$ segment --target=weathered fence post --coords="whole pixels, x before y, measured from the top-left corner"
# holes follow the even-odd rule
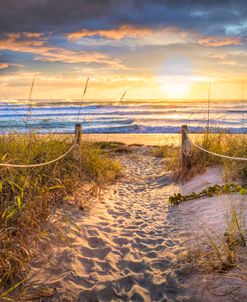
[[[75,143],[78,145],[81,145],[81,141],[82,125],[80,124],[75,124],[75,141],[76,139]]]
[[[184,150],[185,142],[187,138],[187,125],[182,125],[181,130],[181,178],[183,183],[184,181],[184,179],[189,166],[189,157],[185,154]]]

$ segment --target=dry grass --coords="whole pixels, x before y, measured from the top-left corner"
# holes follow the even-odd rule
[[[151,149],[151,154],[156,157],[163,158],[171,160],[179,156],[179,147],[177,147],[173,145],[165,145],[163,146],[156,146]]]
[[[127,145],[123,143],[119,142],[113,142],[109,141],[109,142],[100,141],[98,142],[94,142],[93,144],[97,147],[104,151],[104,152],[117,153],[121,153],[126,154],[131,153],[131,148]]]
[[[88,182],[101,186],[116,179],[120,174],[121,170],[121,166],[118,162],[108,159],[95,145],[88,143],[83,143],[79,153],[76,157],[71,153],[56,163],[44,167],[15,169],[13,168],[1,168],[0,179],[0,300],[7,299],[8,295],[2,296],[2,293],[24,278],[26,265],[34,255],[35,249],[35,245],[44,235],[44,227],[48,218],[55,206],[63,201],[64,197],[75,191],[78,185],[82,185]],[[11,163],[19,163],[24,164],[45,162],[56,158],[68,150],[72,143],[70,139],[65,139],[61,137],[52,135],[41,138],[33,134],[25,136],[10,135],[0,136],[0,162]]]
[[[186,179],[190,179],[191,177],[204,172],[206,168],[216,165],[222,165],[224,168],[225,179],[229,181],[239,179],[244,181],[247,180],[247,161],[240,161],[225,159],[211,155],[192,146],[189,168],[186,174]],[[197,144],[206,149],[216,153],[237,157],[243,157],[247,158],[247,144],[246,135],[235,135],[223,133],[215,134],[210,134],[206,133],[198,136],[194,141]],[[169,147],[165,146],[160,148],[158,154],[165,157],[167,159],[166,164],[167,169],[173,171],[174,178],[178,180],[181,174],[181,151],[179,147]]]
[[[246,244],[247,242],[247,231],[244,216],[244,205],[239,206],[238,207],[234,201],[229,207],[225,220],[226,229],[223,235],[216,231],[204,226],[201,227],[195,239],[196,244],[196,248],[193,252],[193,257],[201,270],[207,273],[213,272],[218,273],[232,274],[230,271],[235,268],[242,270],[246,270],[247,252]],[[242,277],[242,274],[238,275]]]

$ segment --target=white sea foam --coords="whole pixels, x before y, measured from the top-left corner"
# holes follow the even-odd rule
[[[174,102],[160,101],[125,102],[117,106],[113,105],[109,102],[86,102],[82,104],[78,120],[78,114],[81,104],[79,101],[72,101],[68,102],[56,100],[57,101],[40,101],[32,104],[30,116],[29,114],[29,107],[25,101],[14,101],[8,102],[4,100],[0,102],[0,120],[1,126],[0,131],[4,133],[14,131],[25,132],[27,128],[25,122],[28,118],[30,128],[42,133],[53,132],[68,133],[73,132],[74,124],[77,120],[83,124],[84,133],[179,133],[181,124],[188,124],[192,132],[201,132],[208,125],[208,104],[205,102],[198,102],[178,101]],[[214,132],[223,130],[228,132],[237,133],[245,133],[247,130],[247,126],[245,122],[245,117],[247,113],[243,102],[215,102],[211,101],[209,110],[210,126]]]

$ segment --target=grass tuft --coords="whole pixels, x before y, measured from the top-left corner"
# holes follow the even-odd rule
[[[72,152],[56,163],[41,167],[31,168],[1,168],[0,179],[0,299],[1,297],[1,291],[5,292],[15,284],[24,278],[26,266],[35,253],[35,244],[42,238],[45,224],[54,207],[63,201],[65,197],[74,192],[78,187],[90,182],[100,186],[113,181],[120,176],[121,170],[121,166],[119,162],[110,159],[95,145],[88,143],[82,143],[80,150],[77,150],[77,156]],[[17,135],[12,134],[0,136],[0,163],[8,163],[29,164],[46,162],[58,157],[67,151],[73,143],[71,139],[56,135],[38,136],[34,134],[26,135]]]
[[[202,235],[196,239],[196,244],[197,248],[194,252],[195,259],[199,266],[203,271],[208,273],[213,271],[217,273],[227,273],[234,268],[244,269],[241,263],[246,263],[247,257],[246,259],[247,252],[246,245],[247,241],[246,232],[247,231],[243,214],[244,210],[243,206],[239,207],[232,203],[229,207],[225,220],[226,227],[226,231],[221,235],[212,230],[205,227],[202,228]]]
[[[226,159],[211,155],[194,147],[192,147],[190,158],[190,168],[186,171],[185,179],[189,179],[194,176],[202,173],[209,167],[217,165],[222,165],[224,169],[224,176],[227,181],[237,180],[242,180],[243,182],[247,182],[247,161],[239,161]],[[211,134],[205,133],[192,138],[192,140],[203,148],[216,153],[236,157],[242,157],[247,158],[247,144],[246,135],[238,135],[222,133],[216,134]],[[179,147],[169,147],[165,146],[156,151],[161,156],[165,156],[167,159],[166,163],[167,169],[172,171],[175,179],[178,180],[181,176],[181,151]]]

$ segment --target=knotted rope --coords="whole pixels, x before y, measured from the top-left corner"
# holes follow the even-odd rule
[[[78,144],[76,142],[77,137],[75,140],[74,144],[70,147],[68,151],[67,151],[63,154],[57,158],[43,163],[33,164],[16,164],[0,163],[0,167],[17,168],[31,168],[40,167],[52,164],[60,160],[69,154]]]
[[[190,150],[191,150],[191,145],[192,145],[196,148],[209,154],[223,158],[232,160],[247,161],[247,158],[237,157],[230,156],[217,153],[210,151],[206,149],[205,149],[197,144],[191,141],[187,132],[186,133],[186,140],[184,142],[183,147],[183,151],[185,155],[191,155],[191,151],[190,151],[188,151],[190,147]]]

